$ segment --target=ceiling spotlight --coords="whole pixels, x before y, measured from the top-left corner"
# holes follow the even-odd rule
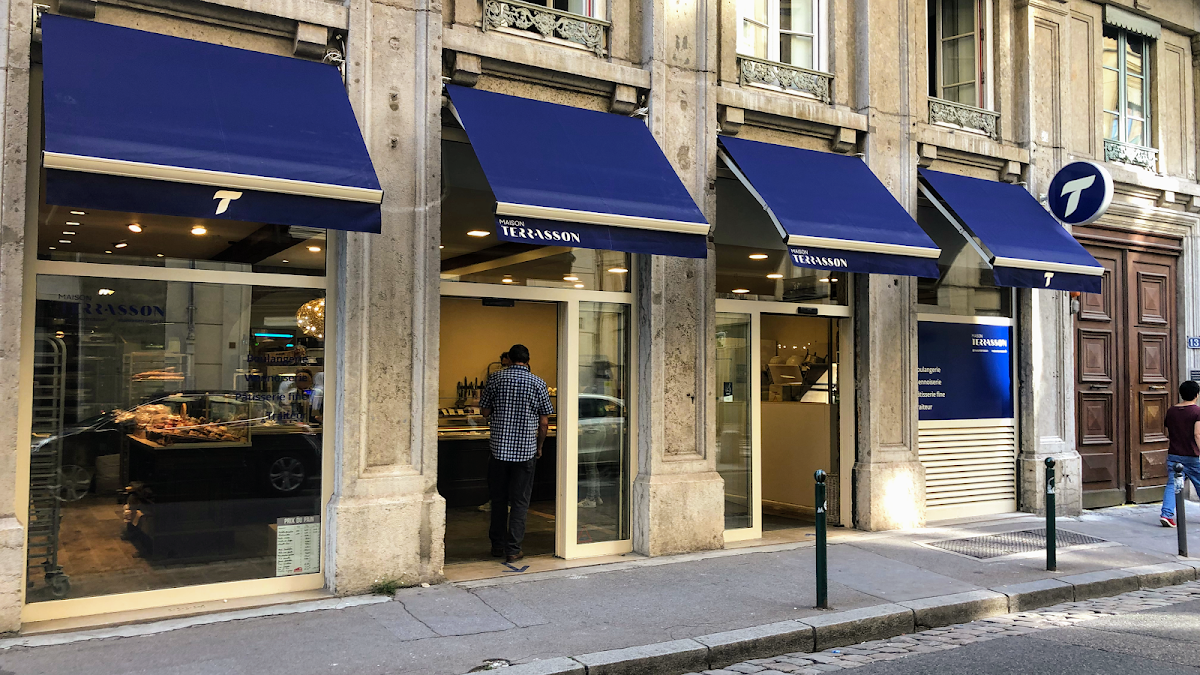
[[[280,262],[287,264],[285,263],[289,263],[289,260],[285,259],[284,259]]]
[[[63,231],[62,235],[74,235],[77,233],[74,231]]]
[[[768,280],[769,279],[781,279],[783,278],[783,274],[779,273],[772,273],[767,275]]]
[[[114,248],[124,248],[128,246],[129,245],[125,242],[119,242],[114,244]]]
[[[443,245],[439,245],[439,249],[443,249],[446,247]]]
[[[112,289],[102,288],[97,291],[99,295],[112,295],[116,292]]]
[[[769,257],[766,253],[762,253],[749,254],[749,259],[756,260],[763,260]]]
[[[829,283],[831,279],[827,278],[821,278],[817,281],[825,283]]]
[[[49,250],[57,250],[57,247],[51,246],[50,245]]]
[[[738,289],[733,289],[732,292],[734,294],[747,294],[750,292],[749,289],[740,288]]]
[[[78,226],[81,224],[78,222],[72,221],[68,221],[64,223],[66,224],[64,225],[74,227],[74,226]]]
[[[623,274],[628,272],[628,269],[621,267],[608,268],[608,272],[616,274]]]
[[[105,253],[107,254],[111,254],[114,252],[111,250],[106,250]]]
[[[321,251],[321,246],[311,245],[307,247],[308,251],[315,253]]]
[[[501,280],[503,282],[501,283],[509,284],[514,283],[514,279],[510,277],[506,277]]]
[[[574,275],[565,275],[563,278],[564,281],[571,282],[575,282],[580,281],[578,277]]]
[[[74,210],[69,212],[73,215],[78,215],[83,216],[81,215],[86,215],[84,211],[82,211]]]
[[[72,243],[71,240],[61,239],[57,243],[64,244],[68,244]]]
[[[165,254],[159,253],[155,256],[161,258],[165,256],[163,255]]]
[[[140,233],[143,231],[141,226],[137,223],[133,223],[128,225],[128,229],[132,232],[136,233]]]
[[[199,236],[205,235],[207,233],[207,229],[202,225],[196,225],[191,228],[190,232],[194,235]]]
[[[472,230],[465,233],[469,236],[476,237],[485,237],[490,235],[491,233],[487,231],[479,230]]]
[[[573,288],[581,289],[585,287],[585,284],[581,283],[575,283]]]

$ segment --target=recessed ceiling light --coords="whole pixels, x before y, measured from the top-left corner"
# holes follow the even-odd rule
[[[467,232],[467,236],[478,237],[485,237],[490,235],[490,232],[481,230],[472,230]]]
[[[72,243],[71,240],[61,239],[57,243],[64,244],[68,244]]]
[[[574,275],[565,275],[563,278],[564,281],[573,282],[579,281],[578,277]]]
[[[439,249],[443,249],[446,247],[443,245],[439,245]]]
[[[287,264],[285,263],[289,263],[289,260],[285,259],[284,259],[280,262]]]
[[[108,295],[112,295],[116,292],[112,289],[102,288],[98,290],[98,294],[107,296]]]
[[[315,253],[321,251],[321,246],[312,245],[307,247],[308,251]]]
[[[140,233],[143,231],[141,226],[137,223],[133,223],[128,225],[128,229],[132,232],[136,233]]]
[[[57,247],[51,246],[50,245],[49,250],[57,250]]]
[[[64,225],[74,227],[74,226],[78,226],[81,224],[78,222],[72,221],[68,221],[64,223],[66,224]]]
[[[831,279],[827,278],[820,278],[819,280],[820,282],[829,283]]]
[[[63,231],[62,235],[74,235],[77,233],[74,231]]]
[[[751,255],[750,253],[749,258],[753,260],[761,260],[766,259],[770,256],[764,253],[756,253]]]
[[[582,283],[575,283],[574,286],[575,288],[580,289],[585,287],[586,286]]]
[[[733,288],[732,293],[737,294],[747,294],[750,292],[749,289],[739,288],[741,289],[734,289]]]
[[[608,272],[616,274],[623,274],[628,272],[628,269],[621,267],[608,268]]]
[[[156,254],[156,257],[160,257],[160,258],[164,257],[164,254],[160,253]]]
[[[772,279],[781,279],[783,278],[783,274],[779,273],[772,273],[767,275],[767,278]]]
[[[514,279],[510,278],[503,278],[501,281],[506,284],[514,283]]]
[[[127,247],[129,245],[128,244],[124,242],[114,243],[114,248],[118,248],[118,249]]]
[[[114,252],[110,250],[106,250],[105,253],[107,254],[111,254]]]
[[[86,215],[84,211],[83,211],[74,210],[70,212],[73,215]]]
[[[202,225],[196,225],[191,228],[191,234],[199,236],[203,235],[207,233],[207,229]]]

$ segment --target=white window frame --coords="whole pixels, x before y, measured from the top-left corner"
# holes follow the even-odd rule
[[[767,60],[778,63],[783,63],[780,59],[780,36],[785,35],[794,35],[811,37],[813,41],[813,64],[811,70],[825,72],[827,68],[827,46],[824,37],[827,33],[827,14],[825,10],[826,0],[812,0],[813,15],[812,20],[813,30],[811,34],[793,30],[784,30],[780,28],[780,0],[768,0],[767,16],[768,22],[764,24],[744,14],[742,3],[737,3],[737,14],[736,33],[738,54],[755,58],[764,58],[744,50],[741,38],[743,23],[748,21],[767,29]],[[791,63],[785,64],[799,68],[805,67]]]
[[[994,72],[994,63],[991,37],[993,33],[992,0],[974,0],[975,12],[976,76],[975,81],[977,96],[972,106],[987,110],[994,110],[993,79],[989,74]],[[936,80],[935,97],[945,101],[944,91],[947,87],[944,82],[943,55],[943,42],[950,38],[942,38],[942,0],[929,0],[933,5],[935,44],[931,46],[932,59],[929,67],[934,70]],[[958,83],[948,86],[957,86],[965,83]]]
[[[1118,102],[1118,110],[1112,111],[1103,108],[1103,95],[1101,97],[1102,114],[1116,114],[1118,122],[1118,137],[1114,139],[1108,138],[1108,128],[1105,124],[1104,139],[1116,141],[1134,146],[1152,148],[1152,127],[1150,87],[1150,55],[1152,38],[1138,35],[1142,42],[1142,75],[1132,75],[1141,79],[1142,83],[1143,109],[1143,116],[1138,118],[1128,115],[1128,77],[1131,76],[1128,70],[1126,49],[1131,31],[1111,24],[1105,24],[1104,29],[1111,29],[1117,33],[1117,44],[1118,60],[1116,69],[1110,68],[1101,61],[1101,71],[1117,72]],[[1139,144],[1128,141],[1128,128],[1130,120],[1141,121],[1143,125],[1142,136],[1143,142]],[[1101,93],[1103,94],[1103,78],[1101,78]],[[1104,37],[1102,32],[1102,50]]]

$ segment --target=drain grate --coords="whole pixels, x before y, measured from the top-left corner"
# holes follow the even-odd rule
[[[966,538],[929,542],[928,545],[952,552],[980,559],[988,559],[1013,554],[1045,550],[1047,541],[1045,528]],[[1064,530],[1058,530],[1056,538],[1058,549],[1073,546],[1101,543],[1106,540]]]

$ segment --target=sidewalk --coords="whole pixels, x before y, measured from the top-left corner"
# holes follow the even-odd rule
[[[492,658],[521,663],[692,638],[799,619],[806,628],[834,620],[829,612],[814,609],[814,552],[811,542],[648,559],[630,555],[625,562],[401,590],[392,601],[231,621],[218,616],[83,632],[0,639],[0,673],[18,675],[83,672],[93,675],[152,673],[159,675],[261,675],[372,674],[460,675]],[[1107,509],[1057,521],[1059,530],[1100,538],[1103,542],[1059,549],[1057,573],[1045,572],[1042,552],[980,560],[926,546],[927,542],[1040,528],[1045,520],[1022,514],[901,532],[872,533],[832,530],[829,556],[831,612],[900,605],[911,624],[942,611],[933,621],[952,618],[956,607],[968,613],[984,605],[1042,598],[1003,587],[1055,578],[1068,583],[1035,585],[1048,601],[1055,593],[1109,595],[1136,589],[1138,584],[1175,583],[1195,579],[1200,558],[1177,559],[1175,531],[1158,527],[1156,505]],[[1134,573],[1082,574],[1176,563]],[[1189,547],[1200,557],[1200,536],[1194,527]],[[842,622],[842,630],[854,630],[857,623]]]

